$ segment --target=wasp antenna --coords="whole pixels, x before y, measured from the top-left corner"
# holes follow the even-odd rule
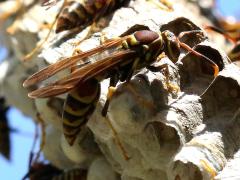
[[[224,36],[226,39],[235,44],[237,43],[237,39],[231,36],[225,31],[221,29],[214,26],[205,26],[204,29],[207,30],[213,31],[218,33]]]
[[[177,40],[182,48],[186,49],[187,51],[191,52],[197,56],[201,57],[208,61],[212,66],[214,70],[214,77],[215,77],[217,76],[219,72],[219,68],[217,64],[206,56],[196,51],[187,45],[187,44],[180,42],[178,38],[177,39]]]

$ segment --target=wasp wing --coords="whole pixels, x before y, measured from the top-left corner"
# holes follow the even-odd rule
[[[37,98],[45,98],[62,94],[67,92],[76,87],[78,83],[83,82],[95,77],[104,73],[107,73],[118,65],[124,62],[125,64],[128,60],[129,62],[137,55],[136,51],[130,50],[124,50],[117,52],[114,53],[110,56],[106,58],[97,61],[91,64],[89,64],[83,67],[76,70],[68,76],[55,82],[44,87],[36,90],[28,94],[30,96],[28,97]]]
[[[71,67],[77,63],[81,61],[82,64],[86,64],[86,61],[90,60],[88,58],[88,57],[106,50],[110,48],[112,48],[121,44],[123,40],[124,40],[128,37],[124,37],[126,38],[117,39],[109,41],[105,43],[104,44],[92,49],[74,56],[67,58],[51,65],[39,71],[28,78],[24,81],[23,86],[26,87],[30,86],[47,79],[52,76],[64,69]]]

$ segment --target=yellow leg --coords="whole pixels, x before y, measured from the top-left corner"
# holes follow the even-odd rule
[[[211,176],[211,180],[214,180],[215,177],[217,173],[216,173],[215,169],[210,166],[207,162],[201,159],[200,161],[204,169],[207,170],[207,173],[208,171]]]
[[[122,152],[122,154],[125,160],[129,160],[130,158],[122,143],[121,142],[121,141],[117,132],[110,121],[106,115],[105,119],[107,123],[111,129],[115,138],[117,144]]]
[[[167,90],[170,92],[176,92],[176,93],[180,91],[180,90],[179,86],[174,85],[170,83],[170,79],[169,78],[170,74],[168,66],[168,64],[161,64],[163,65],[156,66],[152,66],[148,67],[149,70],[153,72],[158,72],[162,70],[164,70],[164,72],[163,72],[165,76],[166,80],[165,82]]]
[[[174,92],[178,93],[180,90],[179,86],[174,85],[170,83],[169,75],[170,75],[169,69],[167,64],[165,68],[164,67],[165,71],[166,82],[166,86],[169,92]]]
[[[40,25],[40,30],[49,29],[51,29],[52,25],[52,23],[44,23]]]
[[[52,30],[57,21],[59,16],[62,12],[67,2],[67,0],[64,0],[63,4],[58,13],[54,21],[51,25],[49,31],[47,35],[42,41],[42,42],[39,43],[31,52],[26,55],[25,56],[23,59],[23,61],[27,61],[31,59],[35,54],[38,51],[42,48],[45,42],[47,42],[47,41],[50,36]]]
[[[173,11],[173,8],[171,4],[168,0],[159,0],[161,1],[155,0],[145,0],[153,4],[162,10],[167,11]]]
[[[94,29],[96,28],[96,24],[94,21],[93,24],[91,24],[87,33],[80,41],[72,43],[72,45],[76,47],[80,45],[83,41],[91,37],[91,35],[96,31]],[[82,28],[81,29],[82,31]]]
[[[163,58],[167,57],[167,56],[164,52],[162,53],[158,56],[156,61],[158,62]]]
[[[161,3],[166,6],[169,10],[169,11],[173,11],[174,10],[173,7],[173,2],[170,1],[172,0],[160,0]]]
[[[117,132],[110,121],[107,115],[107,112],[110,100],[111,99],[113,95],[116,90],[115,86],[118,81],[114,82],[114,78],[112,76],[112,79],[110,81],[110,85],[108,89],[107,98],[107,99],[102,110],[102,114],[105,119],[107,123],[111,129],[115,138],[117,144],[122,152],[123,156],[125,160],[129,160],[130,158],[127,153],[127,152],[124,147],[122,143],[121,142],[121,141]],[[111,86],[111,84],[114,85],[114,86]]]

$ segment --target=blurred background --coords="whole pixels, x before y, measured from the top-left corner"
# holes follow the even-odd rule
[[[35,131],[35,126],[32,120],[24,115],[14,107],[11,107],[7,113],[7,117],[9,120],[10,127],[14,130],[10,135],[11,141],[10,147],[11,145],[10,161],[6,160],[3,156],[0,155],[0,180],[17,180],[21,179],[25,175],[28,170],[28,165],[29,155],[33,142],[34,135]],[[240,20],[240,0],[216,0],[216,7],[219,14],[225,18],[232,19],[236,19]],[[7,53],[5,48],[0,44],[0,60],[3,60]],[[207,1],[209,0],[204,0]]]

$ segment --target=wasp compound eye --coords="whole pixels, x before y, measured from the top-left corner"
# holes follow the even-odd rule
[[[177,61],[180,54],[180,46],[175,35],[171,32],[166,30],[162,34],[163,39],[165,43],[165,51],[164,51],[169,58],[171,60],[175,63]]]

